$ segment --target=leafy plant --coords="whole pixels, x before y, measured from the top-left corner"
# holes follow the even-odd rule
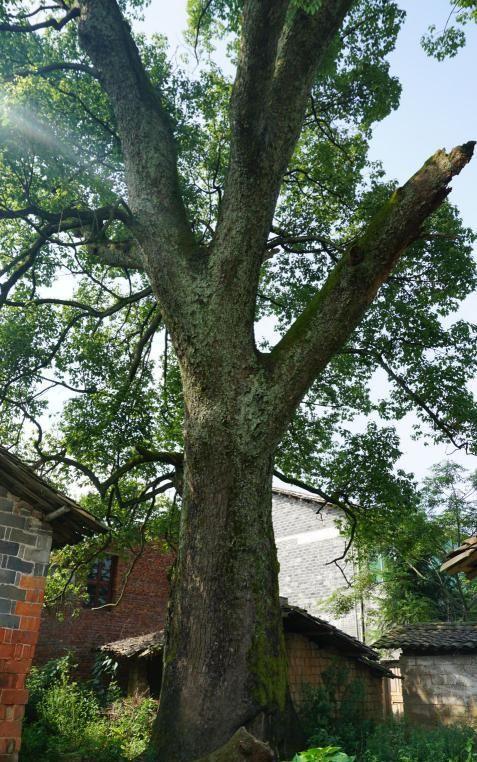
[[[329,668],[322,673],[322,684],[316,687],[304,686],[303,693],[303,702],[300,709],[300,718],[311,747],[321,747],[330,744],[347,749],[351,753],[355,754],[365,749],[367,737],[374,727],[374,723],[367,719],[363,713],[364,686],[360,679],[351,679],[347,669],[338,662],[334,662]]]
[[[354,762],[355,758],[354,756],[350,757],[338,747],[332,746],[317,748],[310,749],[297,755],[293,758],[292,762]]]
[[[344,743],[340,746],[330,745],[311,748],[295,756],[292,762],[362,762],[477,762],[477,732],[470,726],[438,726],[430,728],[414,726],[404,720],[391,719],[376,726],[366,737],[365,747],[354,756],[348,756],[346,752],[350,750]]]
[[[477,762],[477,735],[473,727],[463,726],[446,726],[440,725],[430,728],[412,725],[404,720],[390,720],[385,723],[376,726],[372,734],[368,737],[365,752],[358,757],[358,762]]]
[[[34,668],[28,682],[31,693],[31,700],[24,725],[21,762],[35,762],[41,758],[50,762],[59,762],[64,754],[78,755],[78,759],[100,762],[124,762],[138,758],[146,751],[154,716],[157,710],[157,701],[152,699],[128,698],[118,698],[117,693],[113,701],[104,707],[105,700],[113,695],[114,691],[97,693],[89,686],[71,679],[72,662],[69,656],[50,662],[41,669]]]

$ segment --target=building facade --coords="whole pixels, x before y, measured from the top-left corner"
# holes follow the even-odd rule
[[[441,722],[446,724],[463,723],[474,725],[477,719],[477,623],[460,623],[435,622],[403,625],[394,627],[377,641],[375,647],[379,649],[399,649],[399,653],[393,661],[388,663],[396,674],[401,676],[401,696],[397,690],[391,696],[394,713],[403,713],[410,721],[426,725],[431,725]]]
[[[79,610],[75,605],[75,615],[67,608],[63,610],[60,622],[55,610],[46,611],[43,617],[35,661],[40,664],[71,651],[77,663],[79,675],[87,677],[91,672],[97,648],[110,642],[132,638],[161,630],[165,623],[169,593],[168,573],[174,557],[161,542],[149,544],[137,559],[131,554],[118,557],[108,565],[106,575],[101,577],[103,566],[96,564],[89,581],[90,605]],[[311,614],[326,619],[349,635],[360,638],[360,620],[355,612],[344,620],[330,620],[325,601],[331,593],[347,585],[337,566],[331,562],[343,553],[345,542],[336,525],[339,514],[333,506],[324,506],[323,501],[297,493],[275,489],[273,497],[273,516],[280,569],[280,593],[290,604],[306,610]],[[351,573],[350,565],[344,567]]]
[[[366,719],[383,720],[390,712],[389,683],[394,674],[379,662],[377,652],[368,646],[325,621],[281,599],[281,607],[288,666],[288,683],[292,700],[298,712],[309,698],[311,689],[320,689],[333,696],[333,702],[338,712],[342,701],[346,700],[348,708],[352,707],[355,715]],[[100,653],[108,655],[119,664],[117,673],[121,686],[130,695],[137,694],[159,696],[164,638],[162,630],[143,635],[111,642],[100,647]]]
[[[344,618],[337,618],[330,614],[328,600],[333,593],[348,588],[347,580],[351,579],[354,571],[353,562],[348,559],[340,559],[346,547],[346,540],[340,533],[338,523],[342,515],[339,509],[326,503],[320,498],[301,493],[275,488],[273,496],[273,523],[280,567],[279,578],[280,595],[288,598],[289,602],[306,610],[313,615],[324,618],[345,632],[363,641],[364,603],[356,604]],[[333,562],[338,559],[338,564]]]
[[[148,544],[136,561],[132,554],[119,557],[113,566],[105,602],[98,601],[96,595],[90,599],[92,606],[82,607],[78,612],[76,604],[74,613],[67,607],[62,609],[63,619],[58,619],[58,609],[46,610],[42,619],[40,635],[35,658],[37,665],[71,652],[77,664],[79,677],[90,677],[97,648],[105,643],[148,633],[154,630],[163,630],[169,596],[168,572],[173,561],[173,554],[165,549],[162,542]],[[116,605],[108,605],[108,601]]]
[[[0,447],[0,762],[16,762],[21,744],[21,726],[28,695],[25,683],[34,655],[39,633],[46,576],[51,546],[59,547],[65,543],[73,544],[85,535],[104,531],[104,527],[78,505],[51,487],[5,448]]]

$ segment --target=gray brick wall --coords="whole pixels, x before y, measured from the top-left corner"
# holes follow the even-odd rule
[[[457,723],[475,723],[477,718],[477,653],[457,654],[411,655],[401,655],[399,664],[403,678],[402,686],[405,716],[416,722],[427,724],[433,724],[438,721],[448,724]]]
[[[358,607],[345,617],[340,619],[332,618],[326,604],[326,599],[334,592],[347,587],[344,577],[336,565],[327,563],[342,555],[345,545],[345,540],[340,534],[336,522],[340,517],[339,510],[330,506],[323,507],[319,513],[320,503],[297,493],[279,493],[275,491],[273,495],[273,520],[280,570],[279,579],[280,595],[288,598],[289,602],[327,620],[349,634],[361,639],[361,614]],[[349,561],[340,563],[348,578],[352,577],[353,569]]]
[[[19,586],[23,575],[38,577],[44,577],[47,569],[52,539],[52,530],[50,525],[42,520],[42,514],[38,512],[0,486],[0,627],[15,629],[20,628],[20,616],[16,611],[18,601],[26,601],[27,590]]]

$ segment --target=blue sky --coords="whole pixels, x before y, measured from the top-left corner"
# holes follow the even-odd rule
[[[401,81],[403,90],[400,107],[375,128],[371,149],[372,158],[381,160],[388,175],[402,182],[415,172],[436,149],[443,147],[448,149],[460,143],[477,138],[477,101],[473,84],[477,47],[477,27],[468,26],[467,45],[455,58],[441,63],[427,57],[420,45],[420,39],[432,22],[439,30],[445,25],[451,6],[450,0],[400,0],[399,5],[407,11],[406,21],[400,34],[395,52],[390,57],[392,71]],[[168,35],[172,55],[179,57],[185,49],[182,34],[186,19],[186,0],[164,1],[154,0],[146,11],[145,20],[141,27],[148,33],[157,32]],[[411,440],[412,418],[398,424],[404,453],[400,465],[422,477],[433,463],[450,456],[470,468],[477,468],[477,459],[460,453],[454,454],[445,446],[427,446]],[[454,182],[451,199],[460,209],[465,223],[477,231],[477,157]],[[458,316],[475,321],[477,317],[477,296],[473,296],[461,308]]]

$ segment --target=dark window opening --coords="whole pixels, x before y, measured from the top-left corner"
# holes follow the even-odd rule
[[[116,556],[108,556],[95,562],[91,568],[87,580],[87,585],[88,599],[85,606],[91,608],[104,605],[112,602],[114,581],[116,566]]]

